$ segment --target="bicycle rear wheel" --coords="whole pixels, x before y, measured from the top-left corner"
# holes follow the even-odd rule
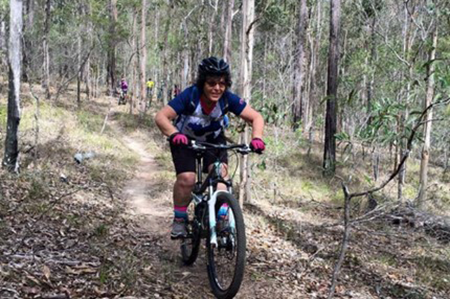
[[[208,256],[208,263],[207,268],[210,284],[213,292],[216,297],[222,299],[234,297],[238,291],[242,282],[244,273],[246,254],[246,245],[245,226],[242,211],[237,201],[231,194],[223,193],[218,196],[215,209],[217,215],[219,208],[224,204],[228,205],[228,211],[226,220],[218,223],[216,227],[218,245],[215,249],[210,243],[209,237],[207,242]]]
[[[201,229],[199,221],[195,215],[195,206],[192,201],[188,208],[189,216],[189,220],[187,225],[187,229],[188,233],[187,237],[181,240],[181,247],[180,245],[182,256],[182,260],[185,265],[189,265],[193,264],[196,260],[198,255],[200,245],[200,241],[201,237],[200,234]]]

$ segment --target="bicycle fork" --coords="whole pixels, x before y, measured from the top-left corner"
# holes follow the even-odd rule
[[[214,192],[212,186],[210,188],[210,194],[212,194],[208,202],[209,219],[210,233],[210,243],[213,248],[217,248],[218,244],[217,239],[217,235],[216,228],[217,224],[215,206],[217,201],[217,197],[222,194],[224,193],[229,194],[229,192],[224,190],[218,190]],[[234,216],[231,210],[231,208],[228,213],[229,220],[231,231],[234,232],[235,230],[235,225]]]

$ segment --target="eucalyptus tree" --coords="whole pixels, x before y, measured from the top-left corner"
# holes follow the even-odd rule
[[[426,198],[426,192],[428,185],[428,168],[431,144],[431,134],[433,113],[433,109],[428,109],[425,116],[424,122],[424,143],[422,148],[422,152],[420,172],[420,182],[419,193],[417,202],[420,206]],[[432,102],[434,97],[435,87],[435,66],[436,51],[438,39],[438,26],[435,18],[432,25],[433,26],[431,40],[432,38],[429,60],[427,68],[427,88],[423,103],[424,111]]]
[[[323,165],[325,173],[334,175],[336,162],[336,141],[335,137],[337,130],[337,98],[338,76],[339,51],[340,13],[341,4],[340,0],[332,0],[330,8],[330,35],[328,59],[327,102],[324,147],[324,156]]]
[[[46,98],[48,101],[51,97],[50,92],[50,66],[49,41],[48,43],[49,38],[51,18],[51,0],[45,0],[45,8],[44,27],[44,31],[42,39],[43,49],[43,79],[42,84],[45,90]]]
[[[18,158],[19,154],[18,143],[18,133],[21,115],[20,104],[21,63],[22,49],[21,45],[23,20],[22,13],[23,8],[21,0],[10,0],[9,30],[8,53],[9,81],[8,103],[7,120],[7,126],[5,142],[5,147],[3,164],[8,170],[18,172],[19,168],[19,163]]]
[[[303,129],[305,129],[305,124],[310,122],[306,119],[308,115],[308,101],[305,97],[303,89],[305,84],[304,82],[306,77],[305,72],[306,65],[305,64],[306,33],[307,27],[307,0],[301,0],[298,11],[298,24],[296,32],[297,34],[297,47],[295,51],[294,74],[294,78],[293,82],[294,86],[293,91],[293,110],[292,114],[293,118],[292,123],[295,131],[299,126],[300,120],[303,124]]]
[[[116,25],[118,18],[117,4],[117,0],[110,0],[108,5],[109,9],[109,36],[108,59],[108,63],[107,67],[108,73],[108,79],[110,91],[111,96],[116,86],[116,29]]]
[[[234,4],[234,0],[230,0],[226,1],[223,2],[226,6],[226,10],[225,33],[223,49],[223,58],[225,61],[229,61],[230,54],[231,50],[232,30],[233,12]]]
[[[249,104],[251,97],[252,68],[253,58],[254,34],[255,29],[254,25],[255,11],[255,4],[254,0],[243,0],[242,15],[241,42],[241,50],[240,63],[241,67],[240,71],[241,95],[245,101]],[[249,161],[247,156],[243,156],[241,159],[241,171],[240,175],[241,179],[239,198],[240,205],[243,206],[244,202],[250,200],[250,176]],[[241,135],[241,142],[248,143],[248,127],[246,126],[245,130]]]
[[[147,2],[146,0],[142,0],[141,17],[141,52],[140,77],[140,81],[141,87],[140,91],[141,105],[145,112],[147,106],[146,101],[146,70],[147,56],[146,33],[146,26]]]

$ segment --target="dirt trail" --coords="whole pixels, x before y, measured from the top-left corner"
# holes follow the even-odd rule
[[[178,243],[170,240],[169,235],[173,210],[169,194],[172,190],[168,190],[163,194],[157,192],[158,186],[158,182],[155,178],[158,172],[158,166],[153,157],[145,148],[143,142],[130,136],[124,136],[123,139],[127,147],[139,155],[139,161],[136,168],[134,178],[128,181],[123,191],[124,197],[129,204],[130,212],[135,215],[142,218],[142,227],[156,239],[159,240],[158,244],[160,248],[171,256],[172,260],[178,252]]]
[[[145,215],[148,224],[147,227],[153,235],[154,234],[161,235],[166,233],[168,229],[170,216],[171,215],[170,202],[164,201],[164,199],[150,196],[154,187],[153,178],[158,168],[158,167],[152,155],[147,152],[144,145],[130,137],[126,136],[123,139],[126,144],[129,148],[140,156],[140,160],[136,169],[136,173],[134,178],[128,182],[124,190],[125,195],[131,205],[133,212],[139,215]]]

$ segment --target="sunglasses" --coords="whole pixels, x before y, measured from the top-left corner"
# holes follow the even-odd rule
[[[211,80],[207,80],[206,83],[209,87],[214,87],[218,84],[220,85],[218,86],[222,88],[226,87],[226,82],[221,80],[222,81]]]

